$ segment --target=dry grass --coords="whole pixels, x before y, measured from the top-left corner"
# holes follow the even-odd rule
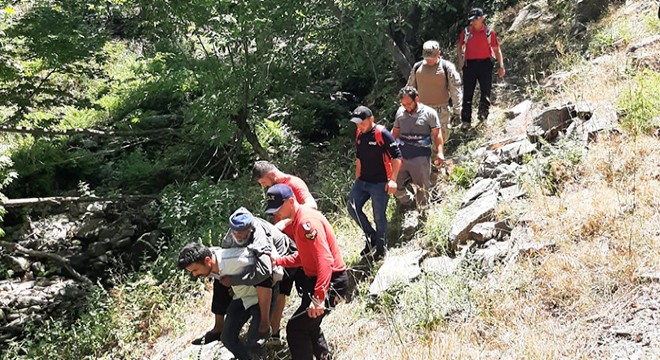
[[[521,214],[533,229],[535,242],[556,244],[556,251],[545,251],[519,258],[517,262],[500,267],[488,277],[472,283],[468,296],[478,311],[465,317],[451,316],[431,328],[404,328],[397,320],[398,314],[368,310],[369,301],[363,297],[342,306],[326,320],[324,325],[328,339],[336,350],[338,359],[564,359],[610,358],[615,354],[601,341],[604,331],[599,319],[610,317],[630,299],[641,284],[635,275],[641,269],[660,270],[660,233],[657,225],[660,220],[660,138],[643,136],[623,135],[601,136],[578,165],[570,169],[575,172],[560,179],[564,181],[553,196],[537,185],[529,186],[529,202],[516,202],[497,208],[500,214]],[[563,84],[561,93],[548,95],[549,102],[586,101],[594,104],[596,115],[611,110],[622,92],[631,87],[629,74],[632,64],[623,52],[614,52],[602,61],[595,63],[580,61],[571,65],[571,74]],[[623,8],[604,20],[605,26],[613,26],[622,16]],[[646,18],[647,13],[629,16],[625,22],[632,24]],[[500,135],[496,130],[485,130],[482,135],[490,138]],[[642,35],[626,33],[628,41]],[[631,25],[629,30],[645,28]]]

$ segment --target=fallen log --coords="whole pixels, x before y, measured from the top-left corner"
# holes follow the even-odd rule
[[[11,251],[15,251],[22,254],[32,257],[46,259],[50,260],[67,270],[73,278],[90,286],[94,284],[90,279],[76,271],[70,264],[69,260],[56,254],[25,248],[19,244],[5,241],[0,241],[0,247],[3,247]]]
[[[123,195],[125,196],[107,197],[52,197],[32,198],[10,199],[0,200],[0,206],[9,207],[14,207],[41,204],[59,204],[67,202],[78,203],[106,202],[140,200],[149,200],[158,199],[159,195]]]

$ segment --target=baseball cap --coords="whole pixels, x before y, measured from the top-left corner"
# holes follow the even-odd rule
[[[244,207],[238,209],[230,216],[229,221],[231,230],[238,231],[242,231],[252,227],[254,221],[252,213]]]
[[[370,109],[365,106],[358,106],[352,113],[352,117],[350,121],[356,124],[359,124],[364,120],[373,116],[373,114]]]
[[[277,184],[270,187],[267,191],[267,202],[266,213],[272,214],[278,211],[287,199],[294,197],[293,191],[288,185],[282,184]]]
[[[422,55],[424,58],[428,58],[433,57],[437,55],[436,52],[440,50],[439,44],[437,41],[429,40],[431,41],[426,41],[423,45]]]
[[[468,20],[473,20],[477,18],[485,16],[483,9],[479,8],[472,8],[468,14]]]

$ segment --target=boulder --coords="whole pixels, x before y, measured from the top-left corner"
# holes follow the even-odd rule
[[[528,193],[519,185],[515,184],[514,185],[506,187],[500,189],[499,193],[499,197],[500,201],[509,202],[516,199],[524,196]]]
[[[537,145],[530,142],[529,139],[526,138],[519,141],[507,144],[493,151],[495,155],[499,157],[501,162],[509,162],[517,160],[523,157],[523,155],[529,154],[533,153],[537,151]]]
[[[120,238],[111,240],[110,242],[112,246],[112,248],[117,249],[125,248],[130,246],[132,244],[132,240],[129,236],[124,238]]]
[[[524,114],[530,111],[533,104],[533,102],[529,100],[524,100],[524,101],[511,108],[505,112],[505,116],[509,119],[512,119],[522,114]]]
[[[576,3],[574,12],[575,16],[575,20],[580,23],[586,23],[594,21],[600,19],[607,9],[610,3],[610,0],[578,0]]]
[[[83,222],[74,235],[75,238],[85,240],[83,241],[91,242],[95,241],[99,239],[99,233],[103,230],[107,228],[107,224],[105,220],[101,218],[95,217],[87,217]]]
[[[88,253],[90,257],[97,257],[102,255],[112,248],[110,241],[106,240],[102,241],[101,241],[93,243],[88,247],[87,252]]]
[[[499,183],[493,179],[487,178],[482,179],[475,184],[467,191],[463,197],[461,204],[463,206],[467,205],[485,193],[499,190]]]
[[[420,265],[421,262],[428,253],[426,250],[418,250],[399,256],[388,256],[376,275],[374,280],[370,286],[369,291],[370,295],[374,296],[378,296],[385,292],[395,285],[407,284],[415,280],[421,275],[422,271]]]
[[[479,223],[472,227],[469,233],[470,239],[471,239],[478,243],[484,243],[489,240],[496,238],[498,236],[498,232],[496,228],[496,222],[487,222],[483,223]]]
[[[496,265],[505,259],[509,250],[509,242],[500,242],[493,240],[489,240],[484,246],[484,248],[476,250],[473,255],[467,258],[480,265],[483,271],[488,272],[492,271]]]
[[[559,107],[546,110],[534,119],[527,129],[527,134],[530,142],[535,143],[539,141],[537,140],[541,137],[548,141],[552,141],[556,139],[559,133],[567,129],[577,115],[575,111],[575,106],[569,103],[569,104]]]
[[[456,270],[458,266],[458,260],[451,258],[447,256],[442,256],[438,257],[434,257],[425,259],[422,264],[422,268],[425,273],[433,273],[437,274],[441,276],[447,276],[453,274]]]
[[[628,52],[631,53],[643,48],[654,45],[660,43],[660,35],[655,35],[653,36],[647,37],[643,39],[629,45],[627,49]]]
[[[543,0],[540,0],[526,6],[521,9],[509,29],[510,32],[514,32],[520,29],[522,25],[527,23],[532,20],[540,18],[548,11],[547,1]]]
[[[468,206],[461,209],[458,212],[452,223],[449,237],[454,247],[459,243],[463,242],[469,238],[469,232],[476,223],[486,220],[491,215],[497,204],[498,193],[493,191],[482,195]]]

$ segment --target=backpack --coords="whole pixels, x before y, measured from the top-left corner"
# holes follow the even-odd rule
[[[471,32],[470,31],[471,26],[467,26],[464,30],[464,39],[461,51],[462,51],[462,54],[463,62],[465,62],[465,55],[466,47],[467,43],[472,36],[473,36]],[[491,56],[491,58],[495,58],[493,49],[492,48],[492,29],[487,25],[483,25],[486,26],[486,33],[488,44],[490,48]]]
[[[439,59],[440,63],[445,74],[447,88],[449,91],[449,85],[448,68],[446,64],[446,61],[442,59]],[[417,70],[423,65],[424,61],[420,61],[416,63],[415,63],[413,67],[413,71],[416,75]],[[450,95],[448,105],[451,106],[453,105],[451,96]]]
[[[382,132],[385,128],[383,125],[375,124],[374,129],[375,127],[375,139],[377,144],[383,151],[382,157],[386,172],[388,180],[391,179],[392,171],[392,159],[389,153],[383,148],[384,142]],[[356,143],[360,135],[360,131],[356,129]]]

